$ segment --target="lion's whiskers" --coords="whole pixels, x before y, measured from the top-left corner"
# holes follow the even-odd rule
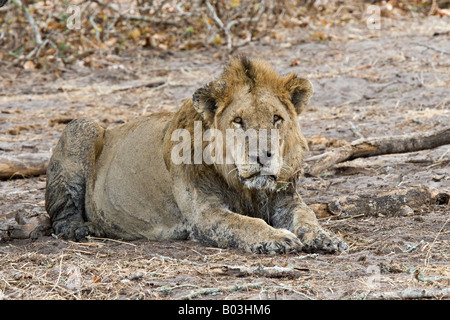
[[[286,164],[283,164],[281,168],[280,169],[280,170],[286,172],[284,173],[290,174],[292,170],[292,167]]]
[[[236,166],[234,169],[230,170],[227,174],[227,176],[232,172],[238,169]]]

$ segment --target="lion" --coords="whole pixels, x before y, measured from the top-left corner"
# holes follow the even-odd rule
[[[207,245],[223,248],[235,248],[254,253],[324,252],[330,253],[347,251],[348,246],[342,239],[321,227],[314,213],[302,200],[296,191],[296,185],[308,145],[300,130],[298,119],[314,92],[311,82],[292,73],[281,77],[267,61],[235,56],[230,60],[219,77],[195,91],[192,97],[185,100],[176,113],[154,113],[114,127],[105,129],[93,122],[85,119],[74,120],[67,125],[53,153],[47,171],[45,203],[55,233],[66,239],[81,241],[89,235],[127,240],[147,239],[153,241],[192,239]],[[228,149],[228,144],[213,144],[214,138],[198,140],[190,139],[199,129],[203,132],[214,129],[216,133],[253,130],[258,137],[264,131],[268,137],[275,130],[278,137],[275,144],[261,143],[257,153],[251,152],[249,135],[235,148]],[[229,151],[226,155],[227,161],[193,161],[192,157],[201,155],[209,147],[212,158],[223,151]],[[189,154],[180,161],[175,161],[183,150]],[[238,162],[235,154],[238,149],[242,151]],[[175,135],[181,131],[183,140]],[[237,140],[237,134],[230,141]]]

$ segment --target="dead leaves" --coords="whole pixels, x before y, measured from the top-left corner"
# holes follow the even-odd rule
[[[2,61],[9,61],[30,71],[39,69],[45,71],[57,69],[103,52],[119,55],[125,54],[134,55],[138,49],[154,49],[158,51],[197,50],[210,47],[222,48],[226,45],[230,51],[258,39],[285,41],[280,35],[281,29],[310,28],[309,39],[313,41],[328,41],[333,39],[333,33],[327,31],[336,26],[349,23],[364,23],[366,3],[359,5],[355,3],[342,4],[334,1],[316,2],[312,5],[299,6],[289,2],[270,2],[266,0],[243,1],[239,0],[211,1],[216,17],[212,16],[204,2],[193,3],[173,1],[152,4],[141,8],[132,3],[109,3],[87,2],[78,6],[80,15],[76,16],[77,11],[69,11],[68,2],[50,1],[23,2],[25,10],[11,2],[7,4],[8,14],[0,19],[2,50],[0,57]],[[431,3],[417,0],[404,1],[391,0],[378,3],[382,17],[399,18],[407,16],[413,11],[431,15],[448,16],[450,12],[449,8],[439,8],[435,0]],[[92,67],[103,67],[88,59],[87,63]],[[293,60],[290,66],[297,66],[299,62]]]
[[[30,60],[26,61],[23,65],[23,68],[26,70],[35,70],[36,68],[36,66],[34,62]]]

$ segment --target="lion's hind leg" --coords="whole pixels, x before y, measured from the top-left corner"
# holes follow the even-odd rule
[[[82,240],[88,235],[102,236],[102,230],[89,221],[86,205],[86,194],[89,188],[92,188],[95,174],[95,161],[102,149],[104,130],[98,125],[86,119],[77,119],[67,125],[54,151],[47,170],[47,182],[45,198],[45,207],[50,216],[55,234],[60,235],[64,238],[78,241]]]

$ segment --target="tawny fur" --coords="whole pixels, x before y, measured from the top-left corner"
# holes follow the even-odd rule
[[[281,77],[267,62],[240,57],[231,60],[219,78],[197,90],[191,99],[186,99],[177,113],[156,114],[105,130],[90,121],[82,119],[74,121],[68,125],[54,151],[47,174],[46,208],[52,219],[55,232],[67,238],[79,240],[90,234],[125,239],[167,240],[188,238],[219,247],[234,247],[257,253],[283,253],[301,250],[331,252],[346,250],[347,246],[343,241],[320,226],[314,214],[298,197],[294,189],[307,145],[296,118],[304,109],[314,92],[310,82],[293,74]],[[280,134],[280,156],[273,160],[277,171],[269,177],[261,175],[264,165],[247,162],[240,164],[203,163],[199,164],[188,163],[174,164],[171,151],[180,141],[173,141],[173,133],[178,129],[186,129],[193,137],[195,121],[201,122],[203,132],[213,128],[225,134],[227,129],[277,129]],[[192,138],[190,142],[190,149],[194,154],[194,143]],[[204,142],[202,148],[209,144]]]

